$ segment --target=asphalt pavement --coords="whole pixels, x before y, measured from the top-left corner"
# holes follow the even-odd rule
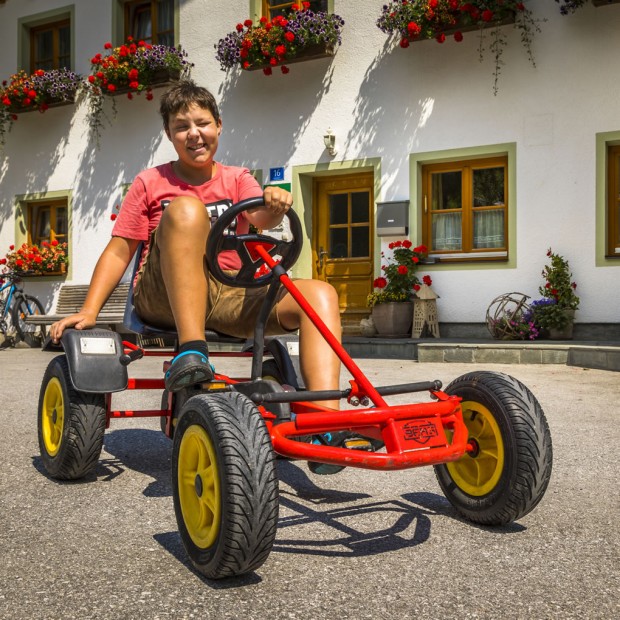
[[[170,476],[172,443],[159,431],[159,420],[125,420],[112,422],[95,475],[82,482],[61,483],[48,478],[41,467],[36,432],[37,401],[43,372],[53,354],[29,349],[0,350],[0,447],[0,618],[9,620],[166,619],[326,620],[483,618],[488,619],[610,619],[620,617],[620,582],[618,466],[620,375],[614,372],[553,365],[489,365],[484,368],[514,375],[533,391],[545,411],[553,437],[554,463],[550,485],[540,505],[518,522],[502,528],[479,527],[460,519],[442,494],[430,467],[398,472],[374,472],[350,468],[332,477],[311,474],[304,463],[280,460],[280,521],[274,549],[263,567],[250,576],[218,582],[206,580],[192,570],[181,543],[173,510]],[[480,364],[419,363],[408,360],[359,359],[358,363],[376,385],[438,379],[446,383],[467,371],[483,368]],[[115,396],[115,408],[146,408],[159,406],[159,392],[126,392]],[[159,376],[161,360],[150,358],[130,367],[134,376]],[[218,371],[232,373],[239,361],[218,359]]]

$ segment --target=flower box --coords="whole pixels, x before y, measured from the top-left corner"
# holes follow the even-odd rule
[[[42,112],[48,109],[75,104],[76,98],[76,92],[72,92],[67,98],[47,101],[44,110],[36,106],[21,107],[17,106],[9,106],[7,109],[10,114],[19,114],[37,111]]]
[[[516,11],[510,11],[501,19],[488,22],[484,22],[474,23],[466,21],[462,16],[455,25],[437,30],[436,35],[443,33],[446,37],[453,36],[457,33],[462,33],[478,31],[507,25],[514,24],[516,20]],[[412,38],[411,43],[437,38],[435,36],[419,36]]]
[[[262,17],[257,25],[250,19],[237,24],[235,31],[229,33],[216,44],[216,58],[224,72],[235,67],[248,71],[262,70],[265,75],[271,75],[274,68],[279,67],[283,74],[289,73],[288,64],[334,56],[337,45],[341,43],[341,31],[345,22],[338,14],[311,11],[309,1],[293,5],[286,15],[277,15],[269,22],[266,17]]]
[[[336,50],[335,46],[329,43],[319,43],[300,49],[294,57],[288,58],[284,61],[285,65],[325,58],[330,58],[335,56]],[[245,69],[251,71],[262,70],[270,65],[266,63],[254,66]]]
[[[592,4],[596,7],[599,7],[612,4],[616,4],[620,3],[620,0],[592,0]]]

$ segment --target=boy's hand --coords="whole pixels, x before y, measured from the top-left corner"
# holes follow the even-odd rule
[[[280,216],[286,213],[291,207],[293,203],[293,198],[291,193],[284,189],[276,186],[271,186],[266,188],[265,188],[263,197],[265,206],[272,214]]]
[[[96,317],[87,312],[80,312],[64,318],[51,325],[49,334],[53,342],[57,345],[65,329],[72,327],[79,330],[95,327],[96,323]]]

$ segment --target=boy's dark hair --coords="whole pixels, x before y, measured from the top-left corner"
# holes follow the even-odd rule
[[[221,122],[218,107],[214,97],[208,89],[198,86],[193,80],[185,79],[175,83],[161,96],[159,112],[162,118],[165,130],[168,126],[170,116],[182,112],[186,112],[190,106],[194,104],[202,108],[209,110],[217,123]]]

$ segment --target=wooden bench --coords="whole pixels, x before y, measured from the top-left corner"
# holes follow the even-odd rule
[[[85,300],[90,285],[73,285],[65,284],[61,286],[54,314],[34,315],[25,318],[26,322],[48,326],[55,322],[80,310]],[[97,326],[110,327],[117,330],[123,326],[124,313],[128,295],[130,282],[118,284],[101,310],[97,319]]]

